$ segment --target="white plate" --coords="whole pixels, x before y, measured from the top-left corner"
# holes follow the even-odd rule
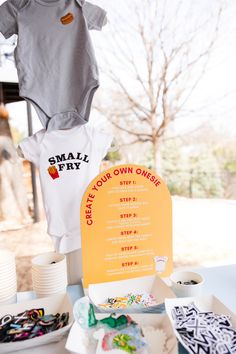
[[[216,314],[225,315],[230,316],[232,325],[236,330],[236,317],[234,313],[232,312],[222,303],[214,296],[212,295],[208,295],[210,296],[189,297],[172,299],[166,299],[165,302],[166,311],[172,324],[172,326],[176,336],[183,346],[188,350],[187,346],[186,346],[178,332],[178,331],[175,330],[174,321],[171,313],[174,307],[177,306],[186,306],[193,302],[197,307],[198,308],[204,312],[212,311]]]
[[[124,280],[112,282],[93,284],[89,285],[88,290],[88,295],[91,301],[96,307],[100,308],[104,312],[114,312],[114,309],[106,309],[99,307],[99,304],[106,303],[108,298],[111,297],[123,296],[129,293],[145,293],[153,295],[157,303],[155,306],[164,303],[165,298],[175,298],[175,294],[173,292],[159,276],[153,275],[139,278],[135,278]],[[150,305],[149,309],[153,308]],[[122,310],[118,308],[119,312]],[[124,312],[127,309],[123,309]]]
[[[173,331],[169,320],[167,315],[157,314],[130,314],[131,318],[137,322],[141,327],[152,327],[156,329],[163,330],[166,335],[166,341],[167,349],[166,354],[178,354],[178,347],[176,338]],[[68,337],[66,345],[66,349],[71,353],[76,354],[95,354],[96,352],[92,352],[90,348],[89,352],[84,346],[83,343],[86,337],[86,331],[84,330],[75,322],[72,327]],[[106,317],[106,314],[96,314],[97,319]],[[154,354],[161,354],[157,352]]]
[[[13,343],[0,343],[0,354],[10,353],[14,353],[18,351],[55,342],[60,341],[68,332],[72,324],[73,320],[73,315],[72,306],[68,296],[69,295],[58,295],[38,299],[11,305],[6,305],[0,306],[0,318],[7,314],[16,315],[21,312],[35,308],[44,308],[46,314],[54,314],[58,313],[69,312],[69,324],[66,326],[60,329],[42,336],[27,340]]]

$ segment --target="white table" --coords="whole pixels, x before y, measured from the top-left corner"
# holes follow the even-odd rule
[[[205,279],[204,290],[204,294],[213,294],[230,309],[236,314],[236,264],[232,265],[219,267],[205,268],[198,268],[192,270],[199,272]],[[17,354],[69,354],[65,349],[65,345],[66,339],[61,342],[31,349],[17,352]],[[68,287],[68,292],[73,304],[75,300],[83,296],[83,291],[81,285],[74,285]],[[18,294],[17,302],[28,300],[34,298],[34,294],[31,292],[24,292]],[[179,354],[183,354],[188,353],[182,348],[180,348]]]
[[[199,273],[205,278],[204,290],[204,294],[212,294],[217,297],[220,301],[226,305],[230,310],[236,314],[236,264],[232,265],[218,267],[204,268],[194,269]],[[235,263],[236,261],[236,254],[235,256]]]

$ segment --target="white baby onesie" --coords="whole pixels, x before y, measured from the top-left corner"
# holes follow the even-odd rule
[[[84,192],[89,184],[99,173],[100,165],[110,146],[113,138],[112,135],[99,131],[87,125],[83,125],[67,130],[57,130],[50,132],[43,130],[39,131],[34,135],[23,140],[19,145],[25,158],[34,163],[39,169],[41,186],[45,210],[48,223],[48,234],[53,237],[56,250],[63,253],[68,253],[81,248],[80,219],[80,206]]]
[[[71,128],[88,122],[93,96],[99,85],[98,69],[89,32],[90,29],[101,30],[106,21],[106,12],[99,7],[83,0],[8,0],[0,6],[0,31],[7,38],[14,34],[19,35],[15,52],[15,58],[19,81],[20,95],[33,104],[44,128],[48,130]]]

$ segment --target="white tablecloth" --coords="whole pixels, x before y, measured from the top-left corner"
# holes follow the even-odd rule
[[[236,314],[236,303],[235,299],[236,289],[236,265],[232,265],[219,267],[193,269],[200,273],[205,279],[204,289],[204,293],[208,294],[212,294],[219,298],[219,300],[225,304],[232,311]],[[11,353],[14,354],[68,354],[68,352],[65,348],[66,338],[62,342],[56,343],[22,351],[18,351],[17,353]],[[68,293],[71,299],[72,303],[77,299],[83,296],[83,290],[81,285],[77,285],[68,287]],[[22,301],[27,300],[34,298],[34,294],[31,292],[27,292],[23,293],[18,293],[18,301]],[[182,347],[179,354],[187,353]]]

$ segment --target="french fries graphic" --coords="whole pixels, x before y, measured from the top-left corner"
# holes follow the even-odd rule
[[[53,179],[59,178],[60,177],[57,169],[55,166],[51,166],[48,168],[48,172]]]

